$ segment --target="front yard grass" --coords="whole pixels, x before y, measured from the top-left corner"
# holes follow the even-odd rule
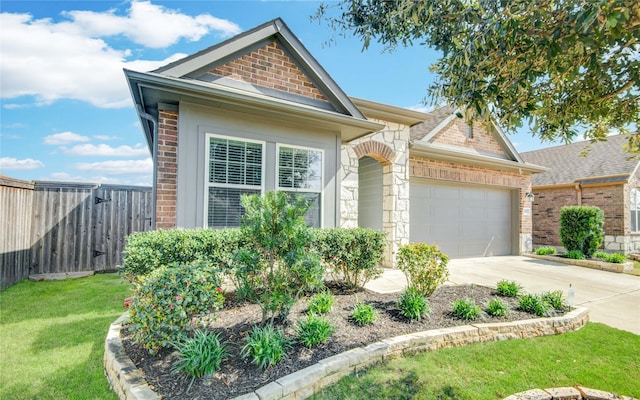
[[[579,331],[556,336],[478,344],[459,348],[445,349],[394,360],[355,375],[349,375],[333,386],[314,396],[313,399],[462,399],[501,399],[515,393],[531,389],[580,385],[624,395],[640,398],[640,336],[596,323],[589,323]]]
[[[130,285],[117,274],[101,274],[90,277],[72,280],[40,282],[24,281],[0,293],[0,399],[117,399],[115,393],[111,391],[104,375],[103,363],[104,343],[109,325],[124,312],[123,299],[130,295]]]
[[[637,276],[640,276],[640,262],[636,261],[634,261],[634,269],[625,273],[633,275]]]

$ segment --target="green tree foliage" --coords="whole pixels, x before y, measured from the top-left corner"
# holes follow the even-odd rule
[[[568,142],[584,129],[588,138],[603,140],[612,129],[628,134],[630,150],[640,151],[640,100],[640,3],[636,0],[550,0],[538,1],[504,0],[343,0],[337,4],[338,14],[333,13],[332,6],[322,5],[314,18],[328,22],[341,36],[351,32],[362,40],[366,49],[373,39],[390,49],[400,46],[410,46],[415,42],[438,50],[443,55],[430,68],[439,77],[428,90],[434,103],[444,102],[468,111],[468,118],[486,115],[489,111],[503,128],[513,130],[527,122],[542,140],[562,139]]]
[[[275,317],[286,317],[290,309],[305,291],[320,288],[323,284],[323,270],[320,264],[320,260],[311,247],[312,233],[302,217],[307,209],[306,200],[302,197],[290,198],[287,193],[271,191],[262,196],[243,196],[242,203],[246,211],[243,219],[241,233],[252,244],[236,252],[236,271],[235,276],[238,294],[259,304],[263,314],[263,322],[269,318],[273,324]]]
[[[583,206],[567,206],[560,209],[560,238],[563,245],[569,252],[575,251],[580,252],[587,257],[591,257],[594,253],[602,244],[604,240],[604,233],[603,229],[604,223],[604,215],[602,210],[597,207]]]

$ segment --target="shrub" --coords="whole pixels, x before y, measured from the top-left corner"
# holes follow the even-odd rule
[[[328,313],[331,309],[335,300],[333,295],[329,290],[325,290],[315,294],[308,300],[308,308],[310,313],[317,314],[324,314]]]
[[[180,341],[186,336],[190,320],[194,316],[217,311],[223,306],[224,296],[220,287],[222,280],[219,271],[212,269],[202,261],[198,261],[185,265],[175,264],[154,270],[134,286],[134,294],[130,309],[131,322],[130,327],[135,341],[142,344],[153,354],[160,348]]]
[[[323,285],[323,271],[317,254],[310,248],[311,240],[311,230],[304,221],[303,216],[307,209],[306,200],[300,196],[290,198],[287,193],[271,191],[262,196],[242,196],[242,202],[246,212],[242,221],[241,234],[252,244],[236,252],[235,277],[237,292],[241,297],[260,304],[262,312],[263,322],[270,318],[272,324],[276,316],[284,319],[293,305],[305,291],[316,289]]]
[[[563,293],[560,289],[556,291],[544,292],[541,296],[542,300],[554,309],[558,311],[562,311],[568,308],[567,304],[563,298]]]
[[[556,250],[554,247],[548,246],[542,246],[544,247],[540,247],[535,250],[535,254],[540,255],[551,255],[556,254]]]
[[[606,261],[609,255],[609,254],[603,251],[596,251],[592,256],[592,258],[596,258]]]
[[[476,305],[475,300],[471,299],[459,299],[452,302],[453,308],[453,312],[456,317],[463,320],[473,320],[477,318],[480,314],[481,310],[480,306]]]
[[[220,269],[228,269],[234,252],[245,243],[238,229],[215,230],[209,229],[197,229],[177,230],[161,230],[133,233],[127,237],[126,245],[123,251],[123,264],[118,268],[125,278],[132,282],[137,280],[162,266],[178,263],[185,264],[200,260],[204,261],[213,267]]]
[[[581,260],[585,258],[584,254],[580,251],[578,250],[571,250],[566,253],[566,257],[570,259],[572,259]]]
[[[310,348],[317,344],[325,343],[331,334],[335,333],[335,328],[323,317],[314,314],[310,314],[304,319],[298,319],[295,331],[299,342],[305,346]]]
[[[492,300],[487,303],[486,311],[489,315],[497,317],[502,317],[508,315],[509,310],[507,304],[502,300],[498,298]]]
[[[286,352],[291,348],[291,341],[285,337],[284,331],[280,329],[275,329],[270,323],[263,327],[254,326],[251,332],[246,337],[246,342],[241,351],[242,358],[250,358],[252,363],[258,366],[263,370],[271,366],[276,364],[286,356]]]
[[[173,344],[179,354],[179,358],[172,368],[173,372],[179,372],[193,378],[213,375],[220,367],[221,363],[228,355],[226,345],[220,341],[219,334],[209,331],[197,330],[194,333],[193,337],[184,339]]]
[[[610,263],[623,263],[627,260],[626,259],[625,255],[620,253],[607,253],[602,251],[598,251],[593,254],[593,258],[597,258]]]
[[[521,293],[522,289],[521,285],[514,281],[502,280],[497,282],[496,289],[496,293],[501,296],[508,297],[517,297]]]
[[[377,318],[377,310],[371,305],[357,302],[354,306],[352,313],[352,318],[354,322],[358,325],[362,326],[374,323]]]
[[[526,294],[519,299],[518,309],[522,310],[522,311],[534,314],[538,316],[546,316],[550,315],[550,307],[548,303],[544,301],[542,297],[538,295],[532,294]]]
[[[332,228],[332,229],[315,230],[315,246],[318,250],[323,261],[334,279],[341,281],[349,287],[362,287],[368,282],[381,276],[383,271],[380,263],[382,259],[385,246],[385,237],[383,232],[365,228]]]
[[[400,246],[397,254],[398,264],[398,268],[406,275],[408,286],[414,288],[423,295],[428,297],[435,291],[438,286],[446,281],[449,275],[447,265],[449,258],[444,254],[439,251],[437,245],[429,245],[425,243],[411,243],[409,244]]]
[[[412,287],[408,287],[403,293],[398,301],[397,305],[401,315],[411,320],[421,320],[423,316],[427,315],[432,311],[427,300],[420,291]]]
[[[596,207],[584,206],[570,206],[561,208],[560,215],[560,234],[561,242],[568,252],[575,251],[580,251],[587,257],[591,257],[594,252],[601,246],[604,240],[603,223],[604,225],[604,215],[602,210]]]

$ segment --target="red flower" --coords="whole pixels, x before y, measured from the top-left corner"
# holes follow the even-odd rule
[[[177,301],[181,299],[183,297],[181,295],[177,295],[176,297],[175,295],[175,300]]]
[[[222,293],[223,291],[224,290],[220,287],[216,288],[216,290],[218,293]]]
[[[174,310],[173,309],[175,308],[173,304],[171,304],[170,307],[170,309]]]

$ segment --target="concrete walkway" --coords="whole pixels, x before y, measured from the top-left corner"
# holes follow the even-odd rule
[[[566,296],[570,283],[574,289],[574,305],[590,308],[590,321],[603,323],[616,328],[632,332],[640,335],[640,277],[624,274],[603,271],[517,256],[462,259],[451,260],[449,264],[450,283],[461,284],[472,283],[494,287],[497,281],[503,279],[514,280],[521,284],[527,293],[537,293],[554,290],[562,290]],[[401,291],[406,285],[406,279],[399,270],[385,270],[383,277],[369,283],[366,288],[381,292],[390,292]]]

